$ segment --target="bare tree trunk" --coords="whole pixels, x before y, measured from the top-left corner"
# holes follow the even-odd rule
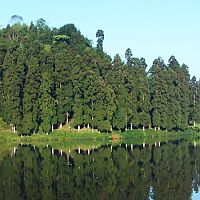
[[[149,129],[151,129],[151,124],[149,124]]]
[[[143,125],[143,131],[145,131],[145,127]]]
[[[67,161],[68,167],[70,163],[69,164],[70,159],[69,161],[70,158],[68,153],[67,156]]]
[[[130,126],[132,132],[133,128],[133,124],[131,122],[131,128]]]
[[[67,125],[69,122],[69,113],[67,111]]]
[[[51,125],[52,133],[54,130],[53,124]]]
[[[16,127],[17,126],[13,125],[13,132],[16,133]]]
[[[80,131],[80,125],[78,125],[78,131]]]
[[[60,123],[59,128],[62,128],[63,127],[62,123]]]

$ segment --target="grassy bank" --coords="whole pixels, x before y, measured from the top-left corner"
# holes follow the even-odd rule
[[[16,134],[12,133],[9,131],[0,131],[0,143],[15,141],[16,142],[31,142],[35,141],[46,142],[54,141],[61,142],[65,142],[74,140],[79,141],[92,140],[90,141],[101,140],[107,140],[105,141],[112,140],[123,140],[121,139],[130,140],[143,140],[156,139],[160,140],[168,138],[179,138],[196,137],[200,137],[200,132],[196,132],[191,130],[180,132],[156,131],[152,129],[144,131],[142,130],[137,130],[122,132],[104,133],[100,133],[96,131],[92,132],[91,130],[75,131],[77,130],[57,130],[52,133],[48,135],[43,133],[40,133],[34,134],[30,136],[19,136]]]
[[[89,150],[96,149],[103,145],[117,145],[121,144],[132,145],[143,145],[143,144],[152,146],[164,142],[168,142],[182,139],[186,139],[191,142],[199,143],[200,133],[191,131],[179,132],[169,132],[163,131],[145,130],[147,131],[138,130],[123,132],[103,133],[93,132],[86,130],[78,132],[79,131],[70,131],[58,130],[49,135],[43,134],[35,134],[31,136],[23,136],[21,137],[8,131],[0,131],[0,161],[4,155],[11,153],[13,148],[21,144],[25,144],[26,145],[30,144],[39,148],[43,148],[48,147],[64,152],[74,154],[75,150],[80,149],[87,152],[88,148]]]

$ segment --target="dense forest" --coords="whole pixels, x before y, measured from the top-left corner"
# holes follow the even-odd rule
[[[125,60],[124,62],[117,53],[113,59],[103,51],[104,34],[104,30],[97,30],[96,35],[97,41],[97,45],[93,46],[91,41],[82,35],[80,31],[76,28],[74,24],[67,24],[59,28],[50,28],[46,23],[44,19],[40,19],[29,25],[22,23],[19,16],[13,16],[14,23],[8,24],[6,28],[0,29],[0,117],[8,124],[12,127],[13,132],[18,132],[19,134],[30,135],[36,132],[40,132],[49,133],[53,130],[61,127],[64,125],[80,130],[82,128],[96,129],[103,132],[109,132],[113,130],[125,131],[129,129],[140,128],[151,128],[167,130],[184,130],[190,125],[200,122],[200,82],[194,77],[190,77],[188,66],[184,64],[180,65],[174,56],[171,56],[167,65],[160,56],[154,60],[152,66],[149,66],[147,71],[147,65],[144,58],[136,58],[129,47],[125,52]]]

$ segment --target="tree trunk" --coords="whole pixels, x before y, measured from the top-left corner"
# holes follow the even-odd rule
[[[127,131],[128,130],[127,126],[126,124],[125,131]]]
[[[59,128],[62,128],[63,127],[62,123],[60,123]]]
[[[113,128],[112,130],[112,125],[110,125],[110,130],[112,133]]]
[[[131,151],[133,151],[133,144],[131,144]]]
[[[133,124],[131,122],[131,128],[130,126],[132,132],[133,128]]]
[[[160,127],[158,127],[158,131],[160,131]]]
[[[90,129],[90,125],[88,123],[87,128]]]
[[[52,133],[54,130],[54,128],[53,124],[51,125]]]
[[[13,132],[16,133],[16,127],[17,126],[13,125]]]
[[[149,124],[149,129],[151,129],[151,124]]]
[[[193,126],[196,126],[196,123],[195,120]]]
[[[67,111],[67,125],[69,122],[69,113]]]
[[[78,125],[78,131],[80,131],[80,125]]]
[[[67,163],[69,167],[69,154],[67,154]]]
[[[145,127],[143,125],[143,131],[145,131]]]
[[[156,126],[155,129],[154,127],[155,131],[157,130]]]

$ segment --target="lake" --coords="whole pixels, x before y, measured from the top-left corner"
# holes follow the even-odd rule
[[[0,200],[27,200],[31,199],[35,200],[74,199],[80,200],[91,199],[117,199],[124,200],[128,199],[139,200],[187,200],[191,199],[193,200],[200,199],[200,194],[199,190],[200,182],[200,146],[198,141],[177,140],[177,141],[157,143],[149,145],[144,143],[140,145],[127,144],[122,142],[122,144],[107,144],[89,149],[85,148],[77,148],[72,149],[65,147],[65,149],[58,148],[54,150],[50,145],[36,146],[23,144],[6,148],[1,144],[0,160]]]

